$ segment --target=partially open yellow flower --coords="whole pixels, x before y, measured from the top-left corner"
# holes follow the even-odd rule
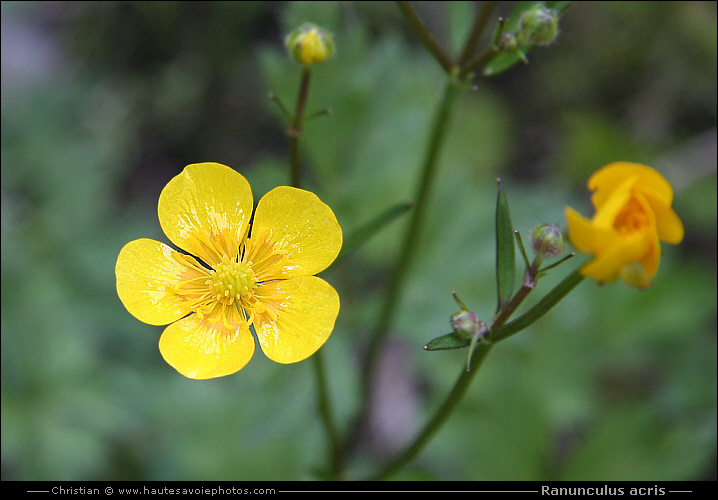
[[[253,325],[259,344],[268,358],[280,363],[294,363],[309,357],[321,347],[331,334],[340,307],[338,293],[327,282],[313,275],[325,269],[334,261],[342,246],[342,231],[332,210],[311,192],[284,186],[271,190],[258,203],[250,229],[253,201],[250,185],[242,175],[226,166],[215,163],[203,163],[188,166],[163,189],[159,199],[158,213],[161,227],[171,242],[191,255],[177,251],[165,244],[151,239],[135,239],[121,249],[116,266],[117,293],[128,311],[139,320],[152,325],[168,325],[159,341],[160,352],[166,361],[182,374],[190,378],[205,379],[229,375],[243,368],[253,355],[255,343],[249,327]]]
[[[592,202],[597,212],[590,221],[568,206],[565,211],[568,227],[568,239],[578,252],[595,255],[593,259],[582,268],[582,274],[601,282],[613,282],[620,276],[629,285],[643,288],[649,286],[658,269],[661,253],[659,240],[671,244],[679,244],[685,234],[683,224],[671,207],[674,192],[668,181],[652,168],[635,163],[615,162],[600,169],[589,178],[588,187],[593,192]]]

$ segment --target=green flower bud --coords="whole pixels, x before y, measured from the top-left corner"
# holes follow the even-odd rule
[[[499,35],[496,40],[496,44],[498,49],[503,52],[514,52],[518,46],[517,41],[515,35],[511,33],[506,32]]]
[[[467,310],[463,310],[452,315],[450,322],[456,336],[462,339],[466,339],[471,338],[479,332],[480,327],[479,323],[481,323],[475,313]]]
[[[558,34],[558,15],[557,11],[548,8],[544,5],[540,4],[536,4],[524,12],[519,21],[519,30],[517,36],[517,40],[520,45],[526,44],[543,45],[549,44],[555,39]]]
[[[290,33],[285,39],[285,44],[292,58],[296,61],[306,66],[329,59],[334,55],[335,49],[333,37],[329,31],[311,23],[306,23],[301,26]]]
[[[531,244],[535,254],[543,259],[550,259],[562,253],[566,248],[566,242],[558,224],[551,223],[549,224],[543,224],[537,227],[532,231],[531,238]]]

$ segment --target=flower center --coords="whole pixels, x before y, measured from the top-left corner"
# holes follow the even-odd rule
[[[626,204],[618,215],[615,220],[614,227],[622,234],[626,235],[639,232],[650,225],[650,218],[639,201],[632,197]]]
[[[217,266],[211,276],[211,282],[210,286],[214,289],[216,300],[226,305],[232,304],[235,300],[238,301],[244,296],[249,294],[256,284],[256,278],[254,273],[250,267],[246,264],[233,261],[226,258]]]

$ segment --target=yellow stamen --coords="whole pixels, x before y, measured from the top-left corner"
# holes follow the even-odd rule
[[[271,293],[268,289],[257,288],[262,284],[285,278],[292,265],[285,252],[277,249],[271,241],[269,231],[264,231],[245,240],[243,244],[236,246],[229,234],[211,235],[197,235],[207,259],[211,259],[212,270],[206,267],[193,257],[175,251],[172,256],[186,268],[172,288],[173,292],[185,299],[189,308],[197,314],[199,318],[215,325],[223,325],[224,329],[234,331],[241,322],[249,326],[257,321],[275,322],[286,296],[273,288]]]

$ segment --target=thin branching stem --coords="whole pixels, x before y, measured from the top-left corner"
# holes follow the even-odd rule
[[[475,52],[476,48],[493,13],[499,4],[499,1],[485,1],[477,15],[474,24],[463,48],[459,61],[459,66],[463,68],[466,62],[468,62]]]
[[[487,340],[480,343],[471,357],[468,369],[463,369],[450,393],[411,444],[393,460],[386,465],[373,479],[377,480],[386,479],[407,464],[416,457],[461,401],[469,386],[493,346],[526,328],[545,314],[573,289],[584,280],[578,268],[566,277],[534,306],[529,311],[510,323],[506,323],[511,314],[535,287],[535,281],[530,277],[524,281],[533,282],[533,285],[524,285],[514,296],[502,313],[495,317],[489,329],[490,333]],[[530,269],[525,273],[530,276]]]
[[[483,52],[479,55],[468,61],[462,66],[462,70],[465,74],[476,70],[483,66],[493,59],[496,56],[501,53],[495,46],[490,46]]]
[[[456,66],[450,57],[446,53],[433,36],[430,31],[418,15],[409,1],[398,1],[397,4],[407,20],[410,26],[423,44],[442,66],[448,75],[452,75]]]

